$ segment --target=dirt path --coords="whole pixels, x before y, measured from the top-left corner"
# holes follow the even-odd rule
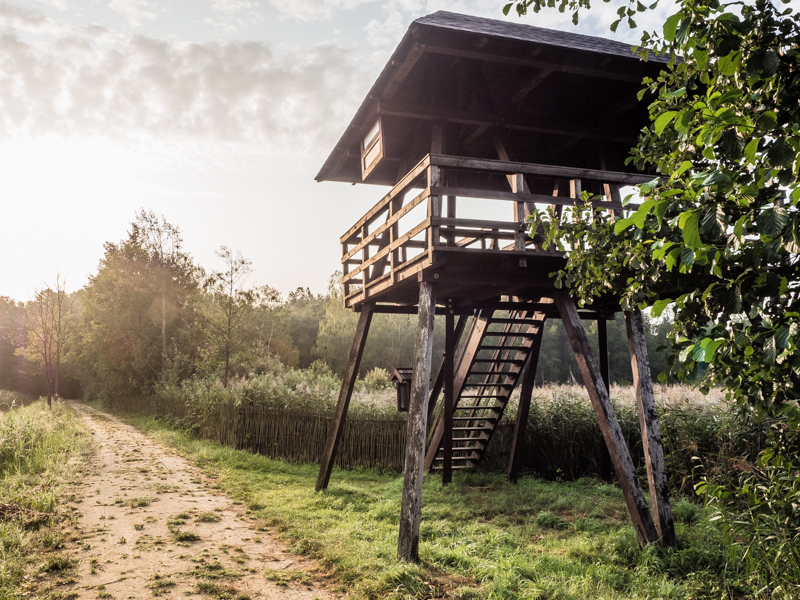
[[[258,520],[246,514],[244,508],[213,489],[214,482],[184,459],[112,416],[78,404],[73,404],[94,436],[96,450],[88,473],[78,490],[79,500],[78,540],[74,555],[79,561],[76,583],[62,589],[66,597],[131,599],[200,597],[238,600],[275,598],[294,600],[336,597],[313,579],[314,563],[290,554],[262,528]]]

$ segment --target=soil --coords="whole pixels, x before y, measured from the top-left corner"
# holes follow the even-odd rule
[[[96,449],[86,475],[78,485],[78,515],[75,547],[72,553],[78,564],[74,582],[59,589],[67,598],[149,599],[157,596],[163,598],[275,599],[290,600],[334,599],[338,596],[325,586],[317,565],[312,561],[290,554],[281,542],[273,538],[258,519],[247,513],[244,507],[215,489],[215,482],[188,461],[111,415],[76,403],[74,407],[93,434]]]

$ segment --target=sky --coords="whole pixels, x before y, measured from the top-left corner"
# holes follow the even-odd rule
[[[441,9],[636,42],[640,33],[620,30],[616,36],[607,31],[616,5],[598,3],[575,29],[567,16],[553,10],[522,18],[502,15],[503,0],[28,0],[14,3],[0,0],[0,285],[0,294],[24,302],[61,275],[69,292],[83,287],[97,271],[106,243],[124,240],[138,210],[151,210],[180,228],[186,250],[207,270],[224,268],[214,251],[224,245],[250,259],[254,270],[248,285],[269,285],[285,294],[301,285],[321,294],[340,263],[339,236],[384,194],[373,186],[313,181],[317,173],[412,20]],[[663,7],[637,22],[651,29],[663,20],[669,7]]]

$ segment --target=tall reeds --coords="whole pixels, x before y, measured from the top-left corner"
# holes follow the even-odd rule
[[[215,381],[190,381],[178,387],[160,389],[157,398],[116,398],[111,407],[144,415],[158,415],[205,438],[251,452],[295,462],[317,462],[321,457],[340,382],[323,369],[300,371],[287,371],[234,381],[227,388]],[[657,387],[662,437],[672,488],[690,494],[702,475],[734,474],[747,469],[760,450],[766,425],[736,415],[719,397],[705,398],[688,387]],[[522,469],[546,478],[572,480],[584,477],[612,478],[613,474],[602,436],[584,390],[577,386],[551,386],[536,389],[529,415]],[[345,469],[360,466],[402,470],[406,432],[405,415],[393,410],[393,390],[363,389],[364,402],[354,397],[337,457],[337,464]],[[638,469],[645,473],[638,420],[631,390],[612,387],[618,417]],[[499,423],[479,467],[485,469],[505,469],[514,428],[515,407],[511,404],[508,416]]]

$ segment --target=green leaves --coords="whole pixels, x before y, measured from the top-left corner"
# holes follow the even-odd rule
[[[651,312],[651,316],[656,318],[660,317],[663,312],[667,306],[672,303],[672,299],[662,299],[655,302],[652,307]]]
[[[717,170],[708,174],[702,182],[702,185],[705,187],[715,186],[719,185],[730,186],[732,182],[729,176],[721,171]]]
[[[789,215],[787,211],[784,207],[770,207],[762,212],[758,217],[757,222],[759,230],[764,234],[768,235],[773,238],[778,238],[789,221]]]
[[[682,18],[683,18],[683,14],[679,12],[671,16],[666,20],[664,24],[663,29],[664,38],[669,42],[674,42],[677,30]]]
[[[770,165],[774,167],[787,167],[792,166],[796,159],[797,152],[787,140],[786,138],[778,138],[772,145],[768,151],[767,155]]]
[[[654,125],[654,130],[657,136],[659,136],[663,133],[664,129],[668,126],[677,115],[677,111],[667,111],[660,114],[656,119]]]
[[[699,221],[698,214],[694,211],[683,212],[679,219],[679,226],[683,233],[683,242],[690,248],[699,248],[702,244],[699,233],[698,226]]]

